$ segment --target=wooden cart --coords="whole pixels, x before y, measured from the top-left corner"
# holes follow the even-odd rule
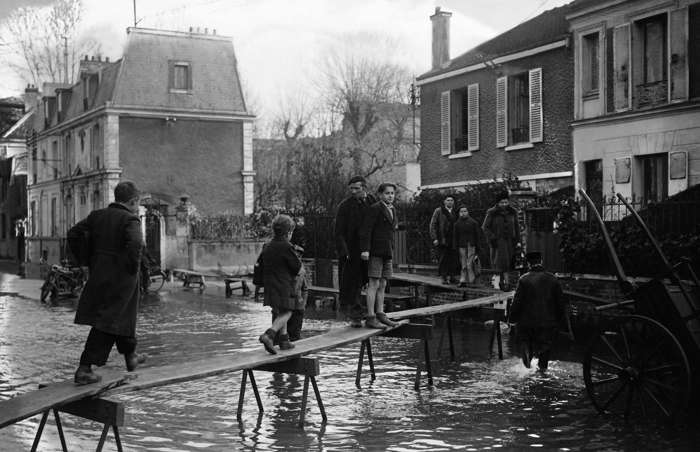
[[[699,396],[697,376],[700,369],[700,297],[697,292],[700,285],[689,261],[685,260],[674,265],[670,263],[644,221],[621,195],[617,195],[646,234],[663,264],[663,272],[648,282],[636,285],[627,278],[603,221],[593,203],[583,190],[578,191],[590,206],[589,210],[596,218],[600,226],[626,300],[596,307],[601,316],[600,329],[592,338],[583,359],[583,372],[587,393],[598,412],[618,414],[627,417],[653,417],[672,418],[686,409],[690,400]]]

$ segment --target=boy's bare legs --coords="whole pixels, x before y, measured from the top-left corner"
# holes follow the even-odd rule
[[[386,278],[381,278],[379,283],[379,287],[377,291],[376,301],[375,305],[376,317],[379,322],[384,325],[392,327],[397,325],[397,323],[389,319],[384,312],[384,308],[385,290],[387,282]]]
[[[383,303],[383,287],[381,284],[382,279],[376,278],[369,278],[366,298],[367,310],[367,315],[365,323],[365,326],[371,328],[385,328],[382,324],[377,321],[376,314],[377,310],[375,308],[379,294],[380,286],[382,291],[381,297]]]
[[[276,354],[277,352],[274,346],[274,338],[278,331],[280,332],[280,348],[284,350],[286,349],[293,348],[293,344],[290,343],[287,331],[287,323],[292,314],[292,310],[288,310],[279,314],[272,323],[272,326],[259,337],[259,341],[263,344],[267,352],[271,354]]]

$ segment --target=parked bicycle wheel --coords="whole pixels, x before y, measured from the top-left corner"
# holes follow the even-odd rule
[[[50,296],[50,300],[53,304],[57,299],[58,295],[58,289],[55,283],[55,278],[49,276],[47,280],[42,286],[41,289],[40,302],[45,303]]]
[[[150,293],[157,293],[163,286],[166,279],[166,274],[161,270],[160,272],[153,274],[149,276],[148,281],[147,291]]]

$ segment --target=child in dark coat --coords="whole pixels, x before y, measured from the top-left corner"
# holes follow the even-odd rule
[[[302,293],[302,288],[305,284],[305,272],[301,261],[290,241],[294,226],[292,219],[285,215],[279,215],[273,220],[272,227],[274,237],[264,248],[258,260],[258,264],[262,267],[262,276],[264,291],[264,305],[271,306],[273,313],[273,323],[258,339],[270,354],[278,353],[274,346],[275,336],[279,333],[279,346],[282,351],[294,348],[288,332],[288,323],[294,311],[303,310],[305,306],[305,299]]]
[[[459,253],[461,268],[459,287],[466,287],[467,283],[471,284],[474,283],[475,275],[473,266],[474,258],[478,255],[480,239],[480,226],[470,215],[466,206],[461,206],[459,209],[458,218],[453,227],[453,244]]]

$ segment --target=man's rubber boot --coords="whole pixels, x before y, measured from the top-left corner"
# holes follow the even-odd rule
[[[90,365],[83,365],[81,364],[76,371],[74,378],[75,385],[84,385],[96,383],[101,380],[101,376],[94,373],[92,370]]]
[[[376,317],[378,321],[385,325],[389,327],[394,327],[398,325],[400,323],[396,322],[395,322],[388,318],[386,314],[382,312],[383,313],[376,313]]]
[[[385,325],[379,322],[375,316],[367,316],[365,320],[365,327],[367,328],[384,329]]]
[[[146,356],[141,354],[137,354],[136,352],[132,352],[124,355],[126,367],[128,372],[134,371],[138,366],[138,365],[143,364],[146,360]]]
[[[276,333],[273,329],[269,329],[259,337],[259,341],[263,344],[266,351],[271,354],[278,354],[274,346],[273,338]]]
[[[290,340],[288,335],[280,335],[279,338],[279,345],[281,350],[289,350],[294,348],[295,346]]]

